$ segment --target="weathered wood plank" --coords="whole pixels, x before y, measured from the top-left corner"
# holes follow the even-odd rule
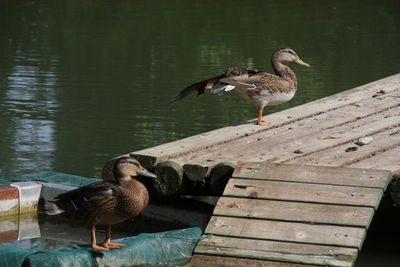
[[[379,169],[385,169],[382,165],[387,165],[387,160],[379,156],[381,153],[385,153],[399,146],[400,146],[400,133],[397,133],[398,128],[396,127],[375,134],[370,136],[374,139],[370,144],[362,146],[358,146],[355,142],[343,144],[338,146],[302,157],[294,160],[288,161],[288,163],[301,164],[331,166],[340,166],[345,167],[350,166],[354,167],[354,164],[366,160],[365,168],[373,168],[378,169],[377,167],[380,166]],[[400,168],[400,157],[394,158],[395,166],[391,165],[387,169],[393,172]],[[368,160],[369,158],[373,158],[375,157],[379,157],[383,160]],[[345,150],[351,147],[357,149],[353,151]],[[362,166],[362,164],[355,166]]]
[[[393,173],[399,172],[400,168],[400,146],[398,146],[383,152],[375,155],[372,157],[366,158],[360,161],[350,165],[350,167],[362,168],[366,168],[387,169],[392,170]]]
[[[397,74],[390,77],[365,85],[325,98],[281,112],[275,113],[264,117],[264,119],[269,121],[277,126],[284,125],[306,118],[308,118],[329,110],[337,109],[350,104],[355,104],[363,98],[362,96],[367,96],[364,98],[371,98],[372,94],[380,90],[384,86],[387,94],[399,88],[398,82],[400,74]],[[205,149],[214,145],[223,143],[257,133],[268,131],[268,129],[254,125],[250,121],[243,124],[227,127],[221,129],[198,135],[173,142],[132,153],[139,157],[149,157],[149,166],[144,166],[149,168],[156,165],[160,161],[172,158],[196,150]]]
[[[252,259],[270,260],[296,263],[322,265],[337,266],[352,266],[356,257],[358,252],[356,248],[351,248],[332,246],[322,246],[318,245],[284,242],[265,240],[258,240],[208,235],[203,238],[196,247],[195,252],[197,254],[217,255],[222,256],[240,257]]]
[[[382,195],[382,190],[375,188],[368,188],[345,186],[328,185],[285,182],[258,180],[239,179],[233,178],[228,182],[224,192],[224,196],[242,197],[263,199],[296,201],[316,203],[321,203],[345,205],[353,205],[377,208]]]
[[[212,215],[220,216],[224,216],[248,218],[300,222],[326,224],[355,226],[368,228],[374,213],[374,208],[349,206],[305,203],[282,201],[267,200],[226,197],[220,197]]]
[[[206,229],[205,234],[256,239],[260,239],[314,244],[329,245],[333,245],[347,247],[361,248],[366,232],[365,228],[351,227],[298,223],[277,221],[237,218],[218,216],[213,216],[210,221]]]
[[[248,259],[244,258],[228,257],[222,256],[208,255],[194,254],[190,262],[190,267],[235,267],[239,266],[258,267],[307,267],[305,266],[311,267],[316,265],[308,265],[296,263],[281,262],[262,260]]]
[[[277,164],[254,162],[239,162],[232,176],[238,178],[260,179],[282,181],[290,181],[321,184],[371,187],[382,188],[385,190],[390,180],[390,171],[386,171],[366,169],[358,169],[354,168],[348,169],[344,168],[340,169],[333,167],[312,166],[288,164]]]

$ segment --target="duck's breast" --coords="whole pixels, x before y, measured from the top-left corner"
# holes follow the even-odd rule
[[[278,105],[286,102],[290,100],[294,97],[295,93],[295,91],[291,91],[287,92],[276,92],[272,93],[266,92],[264,98],[267,99],[267,103],[266,104],[267,106],[274,105]],[[263,96],[260,97],[263,98]]]

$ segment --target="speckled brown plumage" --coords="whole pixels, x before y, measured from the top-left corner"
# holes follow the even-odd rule
[[[262,112],[265,106],[280,104],[290,100],[294,95],[297,89],[297,79],[295,73],[287,66],[282,63],[294,62],[304,66],[309,67],[309,65],[301,60],[293,50],[289,48],[281,48],[272,55],[271,63],[276,75],[253,69],[233,67],[228,69],[226,72],[218,76],[195,83],[185,88],[175,97],[174,102],[187,96],[197,91],[198,95],[205,93],[207,89],[214,93],[220,92],[222,90],[229,91],[234,90],[245,99],[255,104],[259,111],[257,124],[268,126],[271,124],[262,122]]]
[[[110,181],[96,182],[84,187],[59,195],[56,202],[59,207],[65,211],[66,216],[81,220],[89,226],[98,225],[103,225],[107,224],[102,221],[103,217],[111,215],[111,224],[115,224],[136,216],[147,206],[149,198],[148,192],[144,185],[135,179],[130,179],[132,180],[119,184]],[[117,214],[119,216],[112,216]]]
[[[111,243],[110,238],[111,225],[119,223],[136,216],[147,206],[149,199],[149,195],[147,189],[142,183],[134,178],[139,175],[153,178],[157,177],[143,168],[135,159],[128,157],[123,157],[116,162],[114,170],[114,175],[117,181],[106,181],[96,182],[59,195],[54,202],[45,203],[46,213],[52,215],[60,213],[64,213],[68,217],[80,220],[92,228],[92,247],[101,250],[107,250],[110,248],[119,248],[125,244]],[[96,225],[108,225],[107,236],[103,247],[97,246],[95,234]]]

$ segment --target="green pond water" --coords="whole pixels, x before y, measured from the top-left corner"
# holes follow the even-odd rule
[[[218,1],[204,0],[146,1],[14,0],[0,0],[0,166],[3,170],[3,177],[19,177],[44,171],[56,171],[88,177],[100,177],[104,163],[112,157],[248,120],[257,117],[256,108],[232,92],[186,98],[169,108],[170,101],[179,91],[189,84],[221,73],[231,66],[251,67],[271,72],[270,55],[280,47],[292,47],[311,68],[292,65],[299,81],[297,95],[289,102],[278,106],[268,107],[263,111],[268,114],[292,107],[400,72],[400,1],[343,1],[292,0],[274,1]],[[400,257],[387,249],[397,245],[395,235],[386,232],[388,239],[378,241],[385,233],[379,233],[375,235],[373,250],[366,246],[358,261],[367,264],[382,263],[386,266],[400,262]]]

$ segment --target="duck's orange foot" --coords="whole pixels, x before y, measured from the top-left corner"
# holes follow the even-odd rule
[[[117,243],[105,242],[104,245],[104,247],[109,248],[120,248],[126,246],[126,244],[121,243]]]
[[[106,247],[103,247],[99,246],[96,244],[92,244],[92,248],[95,249],[104,251],[108,251],[111,250]]]
[[[270,123],[266,122],[257,122],[257,125],[266,126],[270,126],[268,127],[274,126]]]

